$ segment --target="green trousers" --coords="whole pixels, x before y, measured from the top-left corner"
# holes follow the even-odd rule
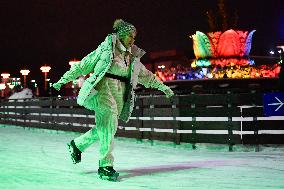
[[[102,167],[109,166],[113,166],[114,158],[112,154],[113,149],[114,145],[114,136],[117,130],[118,124],[118,118],[122,110],[124,102],[125,83],[115,79],[107,78],[103,78],[101,82],[95,87],[98,93],[94,100],[95,108],[95,119],[96,125],[86,133],[74,139],[75,144],[82,153],[90,146],[94,143],[99,140],[100,144],[100,155],[99,166]]]

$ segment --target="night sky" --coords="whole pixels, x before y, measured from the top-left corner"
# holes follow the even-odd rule
[[[210,31],[206,15],[206,11],[211,10],[218,17],[218,0],[138,0],[134,1],[130,0],[118,0],[114,1],[104,0],[24,0],[20,1],[6,0],[0,0],[0,53],[1,59],[0,73],[8,72],[13,76],[20,76],[19,69],[26,68],[31,70],[29,78],[38,78],[42,75],[39,69],[44,64],[50,65],[52,69],[50,73],[52,80],[57,80],[63,73],[69,69],[68,61],[74,58],[80,59],[93,50],[102,42],[107,34],[112,32],[112,27],[113,21],[117,18],[121,18],[135,25],[138,31],[138,35],[136,40],[136,44],[148,52],[154,51],[174,49],[184,52],[189,58],[193,58],[192,42],[188,37],[189,34],[194,34],[196,30],[204,32]],[[278,43],[284,43],[284,2],[280,0],[261,1],[257,0],[225,0],[226,9],[229,17],[233,17],[234,12],[237,11],[238,19],[237,29],[241,29],[250,31],[256,29],[253,41],[251,55],[266,55],[270,48],[272,48]]]

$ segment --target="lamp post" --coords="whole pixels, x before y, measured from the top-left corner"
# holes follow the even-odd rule
[[[6,81],[10,76],[10,74],[8,73],[2,73],[1,75],[3,78],[5,84],[6,82]]]
[[[71,67],[75,64],[79,62],[81,62],[75,59],[70,61],[69,60],[69,64]]]
[[[31,72],[29,70],[23,69],[24,70],[20,70],[20,72],[24,77],[24,88],[26,88],[26,76]]]
[[[2,98],[4,98],[4,91],[6,88],[6,84],[4,83],[0,83],[1,97]]]
[[[3,77],[3,81],[5,85],[6,85],[8,78],[9,80],[10,74],[8,73],[2,73],[1,76]],[[1,93],[4,93],[4,90],[6,87],[2,90],[3,92]]]
[[[77,79],[76,81],[72,81],[72,91],[74,96],[77,91],[77,86],[76,88],[78,81]],[[75,64],[81,61],[74,59],[70,61],[69,60],[69,64],[71,67]],[[81,75],[80,78],[82,77]]]
[[[47,91],[47,75],[51,68],[50,66],[43,66],[39,69],[44,73],[44,90]]]

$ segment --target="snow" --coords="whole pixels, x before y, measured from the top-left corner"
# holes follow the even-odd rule
[[[242,188],[246,189],[279,188],[284,188],[284,148],[280,146],[267,147],[261,146],[261,152],[254,152],[255,146],[236,146],[233,152],[228,152],[228,146],[216,145],[205,145],[197,144],[197,150],[192,150],[191,144],[174,145],[174,143],[153,141],[154,143],[147,141],[139,142],[134,139],[130,139],[116,138],[114,155],[116,159],[115,164],[115,168],[121,175],[118,182],[112,182],[100,180],[97,175],[98,149],[98,144],[96,143],[83,154],[81,163],[74,165],[70,159],[66,145],[71,139],[80,135],[80,133],[25,128],[8,125],[0,125],[0,158],[1,162],[0,171],[0,188],[3,189],[39,189],[66,189],[64,188],[73,189],[107,189],[111,188],[120,189],[172,189],[179,188],[202,189],[232,189]]]
[[[33,98],[33,94],[31,89],[25,88],[26,89],[21,90],[23,91],[17,92],[11,95],[8,99],[28,99]]]

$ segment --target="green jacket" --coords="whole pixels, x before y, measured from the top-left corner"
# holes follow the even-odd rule
[[[77,103],[82,106],[86,108],[91,110],[95,110],[94,104],[92,100],[96,97],[96,92],[95,87],[97,84],[104,76],[110,67],[113,60],[113,56],[115,48],[117,38],[116,34],[109,34],[105,39],[98,47],[97,49],[92,52],[82,59],[79,63],[75,64],[62,76],[58,82],[62,84],[65,84],[76,79],[82,75],[86,75],[92,72],[93,73],[90,77],[86,79],[81,88],[77,99]],[[166,87],[160,80],[156,78],[154,74],[146,69],[144,65],[140,62],[140,58],[145,54],[145,51],[133,45],[131,51],[134,56],[131,62],[130,81],[131,86],[131,90],[123,107],[120,117],[123,121],[128,122],[130,116],[133,110],[135,93],[133,92],[138,82],[143,85],[147,88],[156,88],[160,90]]]

